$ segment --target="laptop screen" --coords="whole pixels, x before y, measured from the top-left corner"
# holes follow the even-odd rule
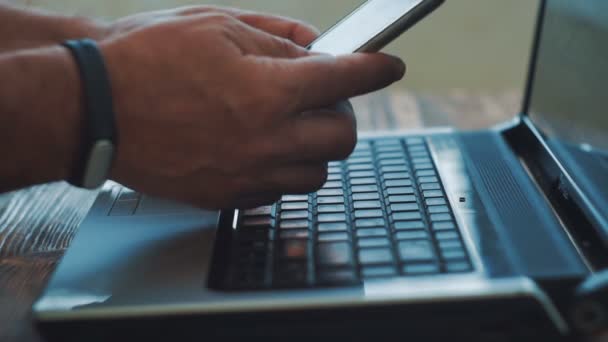
[[[548,143],[562,164],[585,194],[602,213],[604,217],[608,217],[608,0],[546,0],[543,24],[537,53],[536,68],[527,110],[531,119],[546,137]]]

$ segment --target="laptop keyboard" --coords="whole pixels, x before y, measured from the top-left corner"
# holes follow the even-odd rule
[[[307,195],[287,195],[274,205],[240,212],[237,227],[233,231],[224,287],[231,289],[257,289],[352,285],[369,278],[430,275],[469,272],[474,270],[425,141],[420,137],[403,139],[384,139],[361,141],[347,161],[330,163],[328,181],[318,192]]]

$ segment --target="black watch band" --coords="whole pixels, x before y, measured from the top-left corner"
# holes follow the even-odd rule
[[[76,186],[90,189],[100,187],[108,177],[114,156],[117,142],[114,109],[110,82],[102,54],[95,41],[88,39],[70,40],[63,43],[73,56],[78,67],[82,84],[84,113],[83,118],[82,142],[70,177],[67,181]]]

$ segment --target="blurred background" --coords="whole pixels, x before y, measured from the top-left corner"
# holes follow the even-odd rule
[[[390,89],[398,91],[406,90],[414,94],[426,94],[434,96],[490,96],[514,114],[518,111],[526,75],[538,0],[447,0],[441,8],[390,45],[385,51],[403,57],[408,63],[408,76]],[[14,3],[50,9],[64,13],[94,16],[110,19],[142,11],[194,4],[212,4],[238,7],[282,14],[311,22],[323,31],[364,1],[360,0],[204,0],[197,2],[188,0],[8,0]]]

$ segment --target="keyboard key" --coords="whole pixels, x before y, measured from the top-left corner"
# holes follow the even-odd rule
[[[392,204],[391,203],[390,208],[392,212],[411,211],[419,211],[419,207],[417,203],[395,203],[397,204]]]
[[[282,286],[301,286],[307,284],[307,263],[299,261],[291,261],[289,262],[282,262],[278,264],[275,270],[274,275],[273,283]]]
[[[321,242],[328,242],[343,241],[347,241],[349,240],[349,236],[347,232],[320,232],[318,235],[318,241]]]
[[[358,158],[350,158],[347,160],[347,164],[351,165],[354,164],[373,164],[373,162],[372,158],[368,157],[362,157]]]
[[[436,176],[436,172],[433,170],[421,170],[416,172],[416,176],[421,177],[429,177]]]
[[[432,224],[432,229],[436,231],[445,230],[452,230],[456,228],[455,224],[452,222],[446,221],[442,221],[444,222],[436,222]]]
[[[387,230],[384,228],[366,228],[362,229],[357,229],[356,232],[357,237],[361,238],[368,237],[383,237],[387,236]]]
[[[424,144],[424,140],[423,138],[415,137],[410,137],[412,138],[407,138],[405,141],[407,145],[417,145]]]
[[[428,206],[435,205],[446,205],[447,203],[445,199],[443,198],[430,198],[425,200],[425,204]]]
[[[378,227],[386,227],[386,221],[382,218],[367,218],[365,219],[359,219],[355,220],[355,227],[357,228]]]
[[[435,255],[431,243],[427,240],[406,240],[399,242],[398,248],[400,256],[402,261],[406,262],[410,262],[429,261],[435,259]]]
[[[381,208],[381,204],[380,201],[355,201],[353,205],[355,209],[372,209]]]
[[[364,150],[370,150],[371,148],[371,146],[369,142],[367,141],[360,141],[356,143],[355,151]]]
[[[438,214],[431,214],[430,216],[430,220],[434,222],[441,221],[451,221],[452,219],[451,215],[446,213],[442,213]]]
[[[403,172],[398,172],[394,173],[389,173],[383,174],[383,178],[386,180],[401,179],[408,179],[409,177],[409,173]]]
[[[376,176],[374,171],[357,171],[353,172],[350,172],[349,175],[350,178],[368,178],[370,177],[375,179],[375,175]]]
[[[459,237],[459,235],[457,231],[441,231],[435,233],[435,237],[439,240],[447,240],[458,239]]]
[[[417,164],[431,163],[432,161],[431,162],[430,158],[413,158],[412,161],[412,163]]]
[[[348,168],[349,171],[357,171],[370,170],[374,170],[374,165],[370,163],[371,164],[359,164],[349,165]]]
[[[414,167],[412,167],[416,170],[433,169],[434,169],[433,164],[429,163],[417,163],[419,164],[414,164]]]
[[[407,172],[408,168],[402,165],[389,165],[387,166],[382,166],[381,169],[380,169],[383,174],[385,173],[398,172],[398,173]],[[409,177],[409,172],[408,174],[408,179]]]
[[[378,153],[397,152],[399,152],[403,157],[404,149],[402,146],[398,145],[388,145],[386,146],[380,146],[376,148],[376,152]]]
[[[439,240],[438,242],[440,249],[459,248],[463,249],[462,241],[461,243],[460,239],[447,239],[445,240]]]
[[[391,180],[384,181],[385,187],[390,188],[395,187],[399,187],[412,186],[412,182],[411,180],[399,179],[395,179]]]
[[[253,209],[245,210],[243,214],[245,216],[272,216],[274,213],[274,206],[262,206],[264,207],[260,207]]]
[[[410,150],[409,153],[411,158],[430,158],[430,157],[429,153],[425,150],[413,150],[415,151]]]
[[[343,231],[347,231],[348,229],[346,222],[335,222],[333,223],[320,223],[317,228],[319,232],[328,232]]]
[[[339,161],[333,161],[328,163],[328,167],[339,167],[343,164]]]
[[[403,231],[398,231],[395,236],[397,240],[407,240],[424,239],[428,239],[429,237],[428,233],[424,230],[401,230]]]
[[[393,219],[396,221],[417,220],[421,220],[422,218],[420,212],[398,212],[392,214]]]
[[[426,152],[427,150],[425,146],[423,145],[415,145],[413,146],[408,146],[408,150],[410,153],[415,152]]]
[[[327,214],[319,214],[317,218],[318,222],[344,222],[346,221],[346,217],[344,213],[331,213]]]
[[[322,189],[317,192],[317,195],[321,197],[322,196],[343,196],[343,190],[341,189]]]
[[[357,193],[378,192],[378,186],[375,184],[371,185],[366,185],[352,186],[352,188],[351,188],[353,193]]]
[[[369,278],[388,277],[395,276],[396,274],[394,267],[390,266],[365,266],[362,270],[362,274],[364,278]]]
[[[378,160],[393,159],[397,159],[397,158],[401,159],[404,157],[404,153],[402,152],[387,152],[383,153],[379,153],[377,154],[377,158]]]
[[[341,174],[342,170],[342,168],[340,167],[328,167],[328,174]]]
[[[414,189],[411,187],[396,187],[392,188],[388,188],[386,192],[389,195],[409,195],[414,194]]]
[[[438,178],[436,177],[419,177],[418,180],[419,183],[436,183],[438,182]]]
[[[383,217],[383,211],[378,209],[371,209],[367,210],[359,210],[355,211],[354,215],[356,219],[364,218],[368,218]]]
[[[396,203],[404,203],[417,202],[416,199],[416,197],[412,195],[392,195],[394,196],[389,196],[388,199],[391,204]]]
[[[260,227],[260,226],[264,227],[268,226],[268,227],[272,226],[273,222],[273,221],[272,217],[267,216],[269,217],[246,217],[243,222],[242,225],[244,227]]]
[[[407,163],[405,159],[388,159],[379,161],[380,166],[399,166],[403,169],[401,170],[406,170],[407,166]]]
[[[376,247],[383,247],[388,246],[390,245],[390,241],[386,238],[382,237],[375,237],[373,238],[360,238],[357,243],[359,248]]]
[[[384,248],[375,248],[373,249],[363,249],[359,250],[359,261],[362,265],[377,264],[388,264],[392,263],[393,259],[392,253],[391,253],[390,249]]]
[[[458,260],[465,259],[466,257],[466,253],[461,249],[447,249],[441,251],[442,258],[446,260]]]
[[[308,220],[284,220],[286,221],[281,221],[279,224],[279,229],[306,229],[310,226]]]
[[[287,202],[281,204],[281,209],[284,210],[307,210],[308,208],[308,202]]]
[[[279,251],[278,258],[284,260],[303,260],[307,258],[308,254],[308,240],[285,240],[279,244]]]
[[[449,262],[445,263],[446,271],[451,273],[464,272],[470,271],[472,269],[470,263],[467,261],[452,261],[454,262]]]
[[[375,144],[375,146],[385,146],[394,145],[401,146],[401,141],[398,139],[390,138],[386,138],[384,139],[379,139],[374,142]]]
[[[355,178],[350,181],[351,185],[366,185],[377,184],[377,182],[375,178]]]
[[[442,191],[434,190],[429,190],[427,191],[423,191],[423,195],[425,198],[442,197],[443,197],[443,193]]]
[[[302,210],[294,211],[288,210],[286,211],[282,211],[280,216],[282,220],[295,219],[307,219],[310,213],[306,210]]]
[[[345,202],[344,197],[340,196],[330,196],[328,197],[318,197],[317,200],[317,204],[332,204],[343,203]]]
[[[443,213],[449,213],[450,211],[448,207],[446,206],[429,206],[428,208],[428,212],[432,214]]]
[[[318,283],[324,285],[343,285],[355,283],[357,280],[353,269],[343,269],[341,270],[320,270],[318,274],[317,279]]]
[[[425,225],[423,221],[418,220],[416,221],[398,221],[394,223],[395,229],[395,230],[399,231],[404,230],[411,230],[424,229]]]
[[[281,198],[282,203],[283,202],[297,202],[308,201],[308,195],[286,195]]]
[[[359,201],[374,200],[378,200],[380,197],[378,193],[357,193],[352,195],[354,201]]]
[[[342,204],[337,204],[333,205],[319,205],[316,210],[320,213],[328,213],[345,212],[345,206]]]
[[[305,230],[301,229],[295,230],[284,230],[280,231],[279,238],[283,240],[290,239],[308,239],[309,235],[309,230]]]
[[[341,181],[329,181],[325,183],[322,188],[325,189],[342,189],[343,184],[342,183]]]
[[[417,263],[415,264],[407,264],[403,266],[403,272],[407,275],[422,275],[439,273],[439,267],[437,263]]]
[[[350,244],[346,242],[333,242],[329,243],[320,243],[317,248],[317,252],[318,262],[321,265],[330,265],[335,266],[344,265],[348,265],[352,264],[352,257]]]
[[[425,183],[420,185],[420,189],[423,190],[441,190],[441,187],[439,183]]]
[[[327,181],[341,181],[342,179],[342,175],[340,174],[328,174],[327,179]]]

